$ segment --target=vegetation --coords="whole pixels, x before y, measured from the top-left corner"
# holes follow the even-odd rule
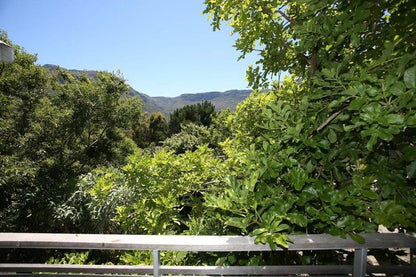
[[[155,113],[145,114],[141,117],[136,118],[133,124],[133,131],[132,135],[133,139],[137,145],[141,148],[145,148],[153,146],[158,145],[168,136],[168,123],[165,117],[159,112]]]
[[[209,101],[173,111],[169,122],[160,114],[142,115],[138,104],[122,96],[127,92],[123,80],[113,74],[100,73],[95,81],[80,77],[76,78],[64,71],[52,76],[34,64],[36,59],[16,46],[16,64],[6,64],[0,83],[2,101],[0,126],[1,138],[1,188],[4,199],[1,207],[0,226],[3,231],[54,231],[151,234],[233,234],[256,236],[256,242],[285,247],[290,243],[288,234],[307,233],[327,233],[363,242],[360,233],[376,232],[380,225],[401,231],[415,231],[416,203],[416,148],[414,144],[416,131],[416,49],[414,40],[416,7],[409,1],[323,1],[205,0],[206,9],[215,30],[226,21],[237,35],[236,47],[244,56],[252,52],[259,52],[259,62],[248,70],[247,76],[254,88],[268,87],[267,92],[256,90],[233,111],[225,110],[217,114]],[[275,258],[279,253],[232,256],[214,254],[204,257],[174,252],[166,254],[166,258],[179,264],[188,259],[197,264],[212,260],[218,264],[262,264]],[[149,260],[145,252],[125,252],[114,262],[137,263]],[[319,263],[319,259],[302,259],[296,254],[292,259],[297,263]],[[274,79],[283,71],[290,73],[283,81]]]
[[[276,82],[268,97],[260,96],[246,102],[237,110],[235,122],[239,122],[229,143],[240,148],[238,158],[245,158],[229,183],[229,189],[219,197],[210,198],[208,205],[221,211],[228,226],[238,228],[240,232],[258,236],[256,241],[287,246],[288,240],[286,234],[296,232],[319,233],[323,232],[343,236],[347,234],[361,242],[360,232],[375,232],[380,223],[391,229],[415,230],[413,219],[416,209],[414,181],[415,155],[414,137],[415,131],[415,44],[413,39],[415,7],[409,1],[359,2],[331,1],[240,1],[230,0],[216,1],[206,0],[206,11],[211,17],[214,29],[219,28],[221,20],[227,21],[238,35],[236,46],[243,56],[257,49],[260,55],[259,66],[248,70],[248,79],[256,87],[266,84],[269,76],[286,70],[301,79],[288,78],[281,84]],[[253,122],[244,110],[260,110]]]
[[[198,125],[202,125],[207,127],[210,126],[212,120],[212,116],[215,112],[215,106],[211,104],[211,103],[207,101],[202,102],[194,105],[187,105],[179,109],[174,110],[174,111],[170,116],[169,126],[169,130],[171,134],[177,134],[182,130],[181,125],[185,125],[189,123],[193,123]]]
[[[134,152],[135,145],[123,132],[131,127],[131,119],[140,114],[140,103],[134,98],[126,98],[127,88],[122,79],[115,75],[103,72],[99,74],[96,81],[83,78],[76,79],[66,71],[60,71],[52,77],[44,68],[35,64],[36,57],[26,53],[22,48],[15,46],[16,62],[4,65],[0,82],[1,99],[0,138],[0,162],[2,170],[0,172],[0,187],[2,198],[0,210],[0,231],[65,231],[68,226],[57,226],[51,216],[54,206],[64,200],[73,190],[79,176],[101,165],[113,164],[120,165],[124,163],[126,156]],[[1,34],[1,40],[6,40],[10,44],[5,34]]]

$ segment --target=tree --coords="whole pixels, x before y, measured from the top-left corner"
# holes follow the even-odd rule
[[[121,168],[101,168],[83,176],[77,184],[76,190],[68,200],[55,211],[56,219],[68,225],[74,226],[78,231],[87,232],[95,231],[112,233],[116,232],[142,234],[178,234],[187,229],[189,217],[200,217],[205,212],[202,203],[202,193],[213,189],[221,183],[226,166],[213,156],[213,151],[202,145],[195,151],[177,155],[170,151],[161,150],[151,153],[141,150],[128,158],[128,163]]]
[[[177,154],[181,154],[187,151],[195,151],[198,147],[209,143],[210,135],[208,129],[204,126],[197,125],[193,123],[189,123],[185,125],[181,125],[181,132],[175,134],[163,141],[163,148],[169,151],[173,151]]]
[[[185,125],[186,124],[191,122],[196,124],[205,126],[209,127],[212,121],[212,116],[215,112],[215,107],[212,103],[207,101],[203,101],[203,102],[191,105],[187,105],[179,109],[174,110],[174,112],[170,114],[169,129],[170,133],[173,134],[179,133],[181,130],[181,124]]]
[[[383,44],[388,41],[394,41],[394,37],[398,34],[402,53],[409,51],[414,45],[413,34],[415,26],[413,18],[415,14],[414,6],[411,1],[337,1],[333,0],[317,1],[295,1],[281,0],[277,1],[255,0],[242,1],[234,0],[205,0],[206,8],[204,12],[210,16],[214,30],[219,29],[222,21],[226,21],[233,29],[233,33],[238,35],[235,46],[242,53],[241,58],[252,52],[258,52],[259,60],[256,67],[250,67],[248,71],[248,80],[256,87],[268,81],[268,77],[276,75],[280,71],[288,71],[299,77],[308,78],[325,68],[331,67],[335,63],[342,65],[344,71],[357,65],[365,65],[374,58],[381,56],[384,50]]]
[[[159,112],[156,113],[146,114],[143,116],[136,119],[134,123],[133,130],[133,139],[140,148],[146,148],[150,146],[156,146],[160,145],[163,140],[167,138],[168,132],[168,124],[166,118]]]
[[[267,101],[261,101],[262,96],[255,96],[237,109],[233,133],[239,134],[224,143],[225,151],[236,166],[225,190],[207,197],[207,206],[220,213],[229,231],[257,236],[257,242],[288,246],[287,233],[328,233],[341,236],[348,235],[361,242],[360,232],[375,232],[380,224],[392,229],[415,230],[416,226],[412,220],[416,215],[416,192],[413,185],[416,171],[416,149],[414,145],[416,125],[415,101],[413,96],[416,91],[416,48],[412,35],[416,27],[413,18],[416,11],[410,1],[362,1],[358,2],[334,1],[264,1],[206,0],[206,12],[211,16],[214,29],[219,28],[221,20],[227,21],[239,36],[235,46],[245,55],[258,49],[260,59],[257,67],[249,69],[248,78],[255,87],[269,83],[270,77],[285,69],[294,75],[268,92]],[[244,121],[251,116],[250,109],[259,111],[254,122]]]
[[[0,118],[0,167],[1,191],[2,199],[0,209],[0,229],[4,231],[46,231],[61,230],[61,226],[56,226],[51,215],[55,205],[63,201],[71,193],[77,177],[101,165],[112,164],[123,164],[127,155],[135,150],[134,143],[123,134],[131,127],[131,118],[139,114],[141,106],[137,99],[126,97],[128,90],[123,80],[116,75],[104,72],[98,74],[97,80],[93,81],[82,77],[76,78],[64,70],[58,70],[53,76],[44,68],[35,64],[37,57],[26,53],[20,48],[7,41],[5,34],[1,34],[1,38],[15,47],[15,63],[5,64],[0,82],[1,113]]]

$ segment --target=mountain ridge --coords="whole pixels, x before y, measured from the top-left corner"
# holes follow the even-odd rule
[[[143,110],[148,113],[159,112],[163,113],[167,117],[176,109],[182,108],[183,106],[199,103],[203,101],[210,101],[215,106],[217,111],[219,111],[227,108],[234,110],[239,103],[249,96],[252,90],[242,90],[236,89],[228,90],[223,92],[217,91],[194,93],[185,93],[175,97],[157,96],[150,96],[135,89],[128,84],[130,90],[129,95],[132,96],[138,96],[143,102]],[[66,69],[57,65],[46,64],[42,66],[46,68],[51,72],[60,68],[67,70],[76,76],[85,75],[91,79],[95,79],[99,71],[93,70]]]

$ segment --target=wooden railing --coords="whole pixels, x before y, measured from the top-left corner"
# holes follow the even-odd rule
[[[416,276],[416,266],[367,266],[367,249],[406,248],[416,248],[416,237],[406,234],[364,234],[365,244],[360,244],[350,239],[344,239],[327,235],[296,235],[290,236],[292,241],[287,250],[291,251],[312,250],[330,250],[351,249],[355,250],[353,265],[298,265],[272,266],[160,266],[160,251],[176,250],[181,251],[210,251],[217,252],[260,251],[272,251],[268,245],[255,244],[253,238],[240,236],[200,236],[115,235],[87,234],[24,233],[0,233],[0,248],[62,249],[141,250],[153,250],[153,265],[142,266],[81,265],[6,263],[0,263],[0,275],[18,276],[23,275],[27,276],[38,273],[62,276],[66,273],[81,273],[85,276],[103,276],[101,274],[131,274],[152,275],[156,277],[162,275],[230,275],[237,276],[258,275],[262,276],[271,275],[318,274],[322,275],[339,274],[358,276],[364,276],[368,273],[402,274],[406,276]],[[283,251],[279,247],[276,251]]]

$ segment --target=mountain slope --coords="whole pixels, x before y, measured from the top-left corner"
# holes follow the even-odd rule
[[[184,106],[198,103],[204,101],[210,101],[215,106],[218,111],[226,108],[235,109],[238,104],[251,94],[251,90],[230,90],[223,92],[217,92],[191,93],[185,94],[175,97],[152,97],[146,94],[140,92],[134,89],[130,85],[130,96],[137,96],[141,98],[144,104],[143,109],[146,112],[162,112],[167,117],[176,109],[181,108]],[[80,70],[70,69],[69,71],[76,76],[84,74],[91,79],[95,79],[97,75],[97,71],[91,70]],[[60,66],[47,64],[43,66],[51,72],[57,70]]]
[[[237,104],[244,100],[244,99],[250,95],[251,90],[231,90],[224,92],[207,92],[203,93],[183,94],[179,96],[175,97],[151,97],[147,95],[133,90],[136,93],[132,93],[132,95],[138,95],[143,101],[145,105],[143,110],[150,112],[159,111],[167,115],[171,113],[176,109],[189,105],[195,104],[204,101],[209,101],[215,106],[217,111],[222,110],[228,108],[232,109],[232,110],[236,108]]]

